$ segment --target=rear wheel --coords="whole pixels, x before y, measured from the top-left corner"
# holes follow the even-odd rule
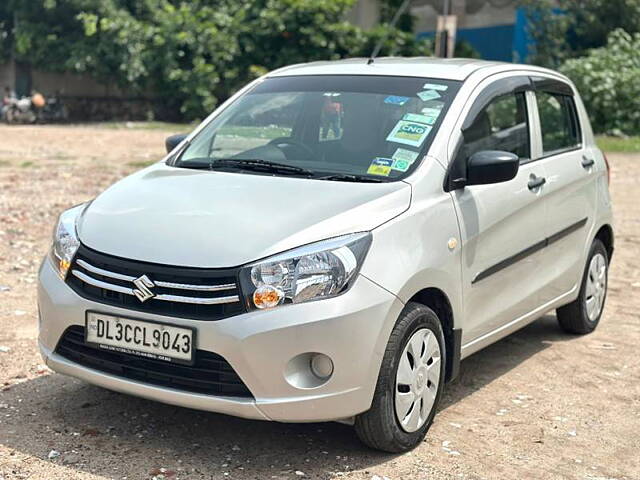
[[[436,314],[429,308],[417,303],[409,303],[403,311],[392,332],[383,358],[372,406],[370,410],[356,417],[355,427],[357,435],[367,445],[376,449],[391,452],[403,452],[415,447],[423,440],[433,420],[442,391],[445,375],[445,359],[444,338],[440,322]]]
[[[569,333],[584,334],[592,332],[598,324],[602,315],[606,298],[608,277],[608,257],[606,249],[600,239],[595,239],[592,245],[587,261],[578,298],[572,303],[557,309],[557,318],[562,329]]]

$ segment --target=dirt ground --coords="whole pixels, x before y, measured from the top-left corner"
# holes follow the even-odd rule
[[[461,376],[446,388],[443,405],[424,443],[410,454],[394,455],[375,453],[361,446],[350,427],[338,424],[292,425],[251,421],[174,407],[111,392],[50,372],[43,365],[37,349],[36,271],[47,249],[56,215],[63,209],[91,198],[119,178],[162,156],[165,135],[176,132],[88,127],[0,127],[0,479],[218,479],[338,478],[361,479],[563,479],[607,480],[640,479],[640,201],[640,155],[609,155],[616,220],[616,248],[605,315],[596,333],[580,338],[561,333],[552,314],[462,362]]]

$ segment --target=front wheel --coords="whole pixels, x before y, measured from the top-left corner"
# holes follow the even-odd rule
[[[606,298],[608,279],[608,256],[607,251],[600,239],[595,239],[591,247],[587,261],[578,298],[573,302],[557,309],[557,318],[562,329],[569,333],[580,334],[586,334],[592,332],[598,324],[602,315]]]
[[[364,443],[373,448],[394,453],[402,452],[412,449],[423,440],[433,420],[442,391],[445,377],[445,359],[444,336],[440,322],[436,314],[428,307],[415,303],[409,303],[402,312],[391,334],[383,359],[371,409],[356,417],[355,426],[357,435]]]

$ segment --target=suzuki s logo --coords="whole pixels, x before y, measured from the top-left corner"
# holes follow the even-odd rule
[[[142,275],[142,276],[132,281],[137,288],[134,288],[133,291],[134,295],[142,302],[144,302],[156,296],[150,289],[156,286],[153,281],[149,279],[146,275]]]

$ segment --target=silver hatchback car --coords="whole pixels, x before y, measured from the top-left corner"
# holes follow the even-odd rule
[[[354,424],[358,436],[370,447],[392,452],[409,450],[422,440],[432,422],[445,383],[455,378],[462,359],[555,309],[562,329],[577,334],[591,333],[601,318],[606,295],[608,266],[614,249],[607,160],[596,146],[585,108],[572,82],[556,72],[530,66],[457,59],[387,58],[370,63],[363,59],[305,64],[279,69],[251,83],[217,109],[191,135],[169,137],[167,158],[114,184],[94,200],[62,213],[55,229],[53,247],[41,266],[39,277],[40,349],[49,368],[107,388],[176,405],[256,419],[289,422],[343,421]]]

